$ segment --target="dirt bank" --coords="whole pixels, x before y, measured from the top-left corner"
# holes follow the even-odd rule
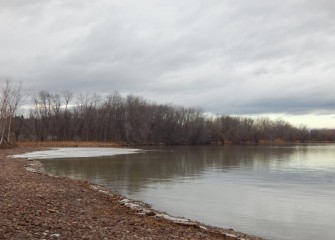
[[[52,177],[45,174],[31,172],[24,169],[33,162],[21,159],[12,159],[5,156],[35,150],[37,148],[20,147],[15,149],[0,150],[0,239],[131,239],[245,239],[260,240],[260,238],[249,236],[229,230],[205,226],[198,223],[188,222],[192,224],[178,223],[162,218],[158,212],[152,211],[143,211],[136,208],[131,210],[132,205],[120,195],[92,185],[84,181],[71,180],[66,178]]]

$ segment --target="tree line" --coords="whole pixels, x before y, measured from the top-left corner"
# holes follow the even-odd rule
[[[7,107],[7,114],[0,115],[1,127],[4,122],[12,121],[4,116],[12,115],[13,127],[4,129],[7,141],[10,137],[8,132],[12,131],[13,135],[17,140],[56,141],[91,141],[120,142],[134,144],[166,144],[170,145],[183,144],[223,144],[227,143],[240,144],[250,143],[257,144],[263,141],[305,142],[312,141],[335,141],[335,130],[324,130],[320,129],[310,130],[305,126],[296,127],[281,119],[273,120],[266,118],[255,119],[246,117],[223,115],[207,115],[198,108],[178,106],[170,104],[159,104],[145,100],[141,97],[132,95],[123,96],[116,92],[106,96],[95,94],[81,94],[76,96],[67,90],[55,94],[42,90],[33,97],[33,103],[28,116],[21,116],[13,115],[13,109]]]

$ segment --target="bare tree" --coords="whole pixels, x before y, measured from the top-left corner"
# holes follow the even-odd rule
[[[0,82],[0,147],[6,146],[12,144],[12,122],[16,112],[22,102],[22,83],[13,83],[8,77]]]

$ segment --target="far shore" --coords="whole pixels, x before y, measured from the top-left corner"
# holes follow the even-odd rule
[[[18,147],[11,149],[0,149],[0,193],[2,197],[0,204],[0,239],[229,239],[261,240],[261,238],[244,234],[230,229],[226,229],[209,226],[183,218],[176,218],[150,208],[147,204],[125,198],[109,189],[81,180],[72,180],[63,177],[51,176],[41,171],[39,162],[22,159],[13,159],[7,156],[43,149],[50,147],[120,147],[125,145],[84,142],[25,142],[17,143]]]
[[[138,146],[136,147],[147,146],[167,146],[163,144],[138,144],[123,142],[109,142],[87,141],[20,141],[15,143],[15,146],[20,147],[47,147],[45,148],[52,147],[131,147]],[[284,145],[289,144],[287,145],[294,144],[331,144],[335,142],[327,141],[314,141],[304,142],[294,141],[290,142],[279,140],[272,141],[260,141],[258,144],[252,143],[234,144],[230,142],[224,142],[226,143],[218,142],[213,142],[207,146],[215,145],[214,146],[234,145],[238,145],[242,146],[247,145],[255,145],[253,146],[261,145],[259,146],[266,145]],[[183,146],[182,144],[178,146]],[[190,145],[193,146],[195,145]]]

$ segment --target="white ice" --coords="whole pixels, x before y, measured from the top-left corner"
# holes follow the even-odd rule
[[[78,147],[74,148],[53,148],[48,150],[31,152],[23,154],[16,155],[12,155],[13,158],[17,158],[38,159],[45,159],[66,158],[71,158],[92,157],[111,156],[115,155],[128,154],[138,153],[142,151],[141,149],[118,148],[103,148]]]

